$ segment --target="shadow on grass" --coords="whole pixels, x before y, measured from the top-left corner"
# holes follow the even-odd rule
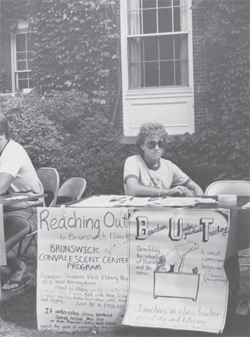
[[[36,288],[34,284],[24,289],[23,292],[14,295],[2,302],[2,320],[10,325],[13,323],[23,329],[34,330],[34,336],[37,329],[36,322]],[[138,327],[122,326],[117,328],[109,334],[100,334],[97,332],[96,336],[127,336],[132,337],[136,336],[143,337],[159,337],[163,336],[180,337],[188,336],[193,337],[218,336],[218,334],[212,333],[206,333],[191,331],[170,330],[166,329],[148,328]],[[227,337],[245,337],[249,336],[249,317],[242,317],[236,316],[233,311],[232,313],[228,313],[225,328],[221,335]],[[55,336],[59,336],[66,335],[58,333],[52,335]],[[75,336],[82,336],[78,331]],[[90,336],[90,335],[83,332],[83,336]]]
[[[6,322],[13,323],[28,329],[37,329],[36,322],[36,289],[35,285],[31,285],[18,292],[18,293],[2,302],[1,307],[1,319]]]
[[[120,328],[117,328],[115,336],[120,336],[120,337],[124,336],[149,337],[183,337],[211,337],[216,336],[218,337],[218,333],[213,333],[193,331],[178,330],[162,329],[154,328],[132,327],[124,327]],[[249,337],[249,317],[241,317],[237,316],[233,313],[227,315],[227,320],[223,332],[219,336],[230,337]]]
[[[120,326],[107,333],[75,332],[71,333],[49,332],[37,332],[36,313],[36,264],[26,261],[28,267],[27,274],[32,278],[32,282],[25,288],[17,292],[13,292],[8,294],[4,294],[2,303],[1,304],[1,319],[4,323],[7,329],[12,333],[7,336],[39,336],[60,337],[73,336],[78,337],[82,336],[101,337],[159,337],[189,337],[209,337],[218,336],[218,334],[212,333],[163,329],[155,328],[134,327],[126,326]],[[235,315],[235,305],[229,305],[224,331],[219,335],[225,337],[249,337],[249,316],[242,317]],[[249,298],[249,270],[247,267],[245,270],[241,270],[241,289],[238,295],[236,305],[241,298],[245,297]],[[3,284],[8,278],[8,271],[1,274]],[[0,336],[1,334],[1,327],[0,329]]]

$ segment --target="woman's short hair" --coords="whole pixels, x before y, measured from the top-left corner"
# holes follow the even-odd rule
[[[1,113],[0,114],[0,135],[3,135],[3,133],[8,141],[10,139],[10,135],[9,124],[7,119],[5,115]]]
[[[166,142],[167,135],[168,135],[166,131],[164,126],[160,123],[146,123],[141,126],[139,133],[136,140],[136,145],[139,152],[139,153],[143,153],[141,146],[144,142],[146,137],[149,136],[153,137],[157,135],[161,139],[162,139]]]

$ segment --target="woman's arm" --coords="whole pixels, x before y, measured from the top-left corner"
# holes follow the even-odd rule
[[[184,184],[185,188],[186,187],[190,190],[192,190],[195,196],[203,196],[204,194],[203,190],[201,189],[199,185],[194,182],[193,180],[189,180],[187,184]]]
[[[153,197],[168,196],[180,196],[185,195],[185,191],[187,189],[183,186],[179,186],[169,189],[162,189],[154,187],[146,186],[139,184],[138,180],[133,177],[131,177],[126,180],[127,194],[130,195],[142,197],[143,196]]]

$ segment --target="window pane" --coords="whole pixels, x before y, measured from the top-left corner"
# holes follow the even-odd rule
[[[183,85],[187,86],[189,81],[188,66],[188,61],[186,60],[182,61],[176,61],[176,85]]]
[[[28,88],[28,81],[26,80],[19,80],[18,83],[19,89],[23,89]]]
[[[130,89],[137,88],[141,87],[143,85],[142,76],[142,47],[141,38],[130,38],[128,42],[128,46],[129,46],[128,50],[129,70],[129,87]]]
[[[187,18],[188,18],[187,14],[188,14],[187,10],[188,10],[186,1],[182,0],[181,3],[180,7],[174,7],[174,31],[185,31],[188,29],[187,26]]]
[[[127,0],[127,6],[128,10],[135,9],[137,8],[138,10],[140,7],[140,0]]]
[[[140,2],[139,0],[137,1],[132,0],[128,1],[128,33],[129,35],[140,34],[141,32],[141,19]]]
[[[180,6],[180,0],[173,0],[173,6]],[[182,1],[183,3],[183,0]]]
[[[17,61],[17,69],[18,71],[23,70],[27,70],[26,65],[26,60],[24,61]]]
[[[147,37],[143,39],[144,51],[144,57],[145,61],[154,60],[158,60],[158,41],[157,37]]]
[[[162,8],[158,10],[159,26],[159,32],[171,32],[172,30],[172,9],[170,8]]]
[[[128,52],[128,56],[129,62],[141,62],[142,60],[142,47],[141,38],[130,38],[128,41],[128,45],[129,47]]]
[[[23,79],[21,80],[26,79],[28,78],[28,73],[19,73],[18,75],[18,79]]]
[[[16,37],[16,49],[17,53],[19,51],[24,51],[26,50],[25,39],[25,34],[17,34]]]
[[[26,60],[26,53],[25,52],[23,53],[18,52],[17,55],[17,60]]]
[[[143,32],[144,34],[155,33],[157,32],[156,15],[156,9],[151,9],[153,10],[144,10],[143,13]]]
[[[162,36],[159,38],[160,48],[160,60],[173,60],[173,36]]]
[[[143,9],[148,8],[156,8],[156,0],[142,0],[142,5]],[[137,0],[133,0],[135,1]]]
[[[175,59],[180,59],[184,60],[188,58],[188,43],[187,36],[185,35],[179,35],[174,37],[175,53]]]
[[[172,1],[170,0],[159,0],[158,2],[158,6],[159,8],[164,7],[171,7],[172,3]]]
[[[174,7],[174,31],[181,31],[180,22],[180,7],[176,7],[175,9]]]
[[[145,34],[156,33],[157,31],[156,10],[156,0],[144,0],[142,1],[143,19],[143,34]]]
[[[161,77],[161,86],[170,86],[175,84],[174,81],[174,62],[172,61],[168,61],[166,62],[162,62],[160,63]]]
[[[159,79],[158,62],[147,62],[149,63],[145,63],[145,85],[146,87],[153,86],[159,86]]]

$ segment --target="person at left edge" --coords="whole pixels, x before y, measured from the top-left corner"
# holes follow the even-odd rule
[[[29,196],[43,193],[43,187],[38,177],[31,161],[25,149],[18,143],[10,139],[10,133],[9,124],[6,116],[0,113],[0,195],[8,193],[24,193]],[[21,201],[12,205],[4,207],[4,225],[8,217],[10,221],[13,216],[23,218],[27,220],[30,226],[30,232],[36,230],[37,226],[37,217],[36,206],[43,206],[43,198],[38,198],[33,201]],[[13,291],[19,289],[31,280],[28,277],[24,278],[24,274],[27,268],[26,264],[17,258],[15,250],[11,247],[6,253],[7,265],[10,269],[10,276],[7,282],[3,285],[2,289],[6,291]]]

